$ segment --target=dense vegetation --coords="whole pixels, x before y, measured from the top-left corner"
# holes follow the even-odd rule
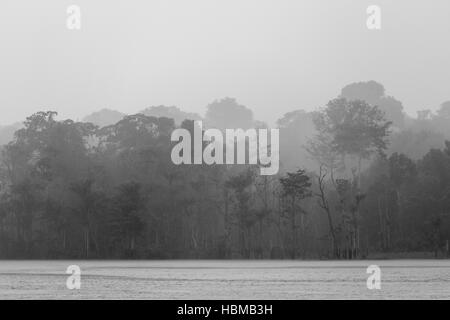
[[[403,115],[401,102],[384,95],[384,88],[373,82],[348,85],[338,97],[316,112],[295,111],[287,114],[278,121],[282,169],[277,176],[260,176],[257,166],[233,165],[174,165],[169,157],[173,144],[169,137],[177,125],[193,131],[193,121],[164,117],[165,107],[158,106],[158,117],[143,113],[126,116],[119,122],[101,127],[88,122],[57,121],[55,111],[38,112],[27,118],[23,128],[16,131],[14,139],[2,148],[0,172],[0,258],[342,258],[362,258],[374,252],[403,252],[426,251],[444,256],[450,237],[450,142],[445,142],[450,124],[450,104],[443,104],[437,116],[427,112],[420,113],[417,120]],[[209,105],[205,121],[218,128],[260,127],[265,125],[253,120],[252,112],[232,99],[223,99]],[[178,109],[171,107],[170,114],[175,114]]]

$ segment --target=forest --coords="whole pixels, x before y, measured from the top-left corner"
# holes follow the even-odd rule
[[[174,143],[170,139],[172,131],[181,127],[193,132],[194,120],[202,119],[209,128],[269,128],[266,123],[254,119],[253,111],[232,98],[217,100],[208,105],[204,117],[184,112],[176,107],[155,106],[133,115],[117,114],[107,121],[99,114],[82,121],[58,120],[57,113],[46,109],[30,115],[1,148],[0,165],[0,259],[361,259],[374,257],[411,256],[442,258],[449,256],[450,224],[450,102],[445,102],[434,111],[422,110],[414,118],[405,113],[402,103],[386,93],[383,85],[374,81],[349,84],[326,104],[311,111],[297,109],[282,116],[276,123],[280,136],[280,169],[277,175],[260,175],[259,165],[174,165],[170,156]]]

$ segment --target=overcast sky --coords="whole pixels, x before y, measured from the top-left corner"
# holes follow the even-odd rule
[[[77,119],[102,108],[110,108],[131,114],[151,105],[175,105],[187,111],[204,114],[206,105],[215,99],[230,96],[252,109],[256,118],[272,123],[286,112],[296,109],[313,110],[338,95],[342,87],[351,82],[373,80],[381,82],[390,94],[402,101],[408,113],[415,115],[416,110],[427,108],[436,109],[444,100],[450,100],[450,0],[377,0],[373,1],[357,0],[145,0],[141,1],[81,0],[2,0],[0,7],[0,91],[1,125],[21,121],[28,115],[39,110],[57,110],[61,116]],[[371,31],[366,28],[366,7],[373,3],[382,8],[382,31]],[[80,5],[82,15],[82,26],[80,31],[67,30],[66,25],[66,8],[72,4]]]

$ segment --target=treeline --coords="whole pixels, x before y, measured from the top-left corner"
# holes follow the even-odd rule
[[[4,146],[1,154],[0,225],[0,258],[216,258],[364,258],[375,252],[400,252],[427,251],[443,257],[447,253],[450,234],[450,142],[439,149],[430,149],[421,160],[413,160],[400,153],[387,154],[393,126],[380,108],[361,100],[351,100],[341,97],[329,102],[327,106],[311,114],[315,132],[303,146],[283,141],[281,147],[306,151],[317,170],[305,170],[300,162],[295,170],[281,171],[277,176],[260,176],[258,165],[173,165],[170,156],[173,144],[169,138],[176,125],[173,119],[139,114],[126,116],[118,123],[101,128],[90,123],[55,120],[56,112],[39,112],[29,117],[10,143]],[[193,132],[193,120],[184,120],[180,126]],[[279,122],[281,128],[288,126],[286,117]]]

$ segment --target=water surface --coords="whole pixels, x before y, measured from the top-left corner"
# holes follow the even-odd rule
[[[396,260],[362,261],[182,261],[0,261],[0,299],[450,299],[450,260]],[[73,263],[81,267],[81,290],[69,290],[66,286],[67,275],[66,268]],[[368,290],[366,283],[368,276],[366,270],[369,265],[378,265],[381,269],[381,290]]]

